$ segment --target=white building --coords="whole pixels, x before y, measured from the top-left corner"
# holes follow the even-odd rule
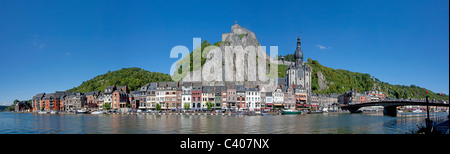
[[[258,110],[261,108],[261,101],[260,92],[258,88],[247,88],[246,91],[246,106],[248,107],[249,111]]]
[[[184,110],[185,104],[189,104],[187,105],[191,106],[192,100],[191,101],[192,94],[191,96],[192,87],[192,83],[190,82],[184,82],[182,85],[182,102],[181,106]]]
[[[284,94],[281,88],[277,88],[272,94],[273,98],[273,103],[274,107],[279,107],[283,106],[284,102]]]

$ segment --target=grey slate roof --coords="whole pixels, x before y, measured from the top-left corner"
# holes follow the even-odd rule
[[[202,93],[214,93],[214,86],[203,86]]]
[[[235,85],[236,89],[236,91],[241,91],[241,92],[245,91],[244,85]]]

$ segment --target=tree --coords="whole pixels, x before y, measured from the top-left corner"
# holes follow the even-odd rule
[[[211,110],[211,109],[214,105],[211,101],[207,101],[206,106],[207,104],[207,109],[210,110]]]
[[[184,107],[183,105],[184,109],[185,110],[189,110],[190,108],[190,104],[188,103],[184,103]]]
[[[110,104],[111,103],[104,103],[103,106],[105,110],[110,110],[111,109]]]
[[[20,101],[16,99],[16,101],[15,99],[13,103],[14,105],[17,104],[19,101],[20,103]]]
[[[155,109],[159,111],[160,109],[161,111],[161,105],[158,103],[157,102]]]

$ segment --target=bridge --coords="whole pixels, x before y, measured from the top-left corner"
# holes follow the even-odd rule
[[[384,115],[392,116],[396,116],[397,114],[397,109],[395,109],[399,106],[410,106],[408,105],[415,106],[425,106],[429,105],[430,106],[434,106],[449,107],[449,104],[437,103],[418,102],[414,101],[381,101],[377,102],[370,102],[357,104],[353,104],[345,105],[341,106],[341,109],[345,110],[349,110],[352,113],[357,113],[361,112],[357,110],[362,107],[373,106],[383,106],[384,108]]]

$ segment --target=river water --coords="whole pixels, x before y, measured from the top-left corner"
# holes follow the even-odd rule
[[[423,124],[427,113],[399,113],[397,117],[383,116],[383,112],[361,113],[357,114],[345,113],[334,113],[291,115],[257,116],[238,116],[184,115],[79,115],[44,115],[28,113],[20,113],[0,112],[0,134],[105,134],[208,134],[245,134],[249,133],[256,134],[362,134],[403,134],[418,130],[418,126]],[[440,116],[446,116],[449,114],[444,112],[431,113],[431,117]]]

